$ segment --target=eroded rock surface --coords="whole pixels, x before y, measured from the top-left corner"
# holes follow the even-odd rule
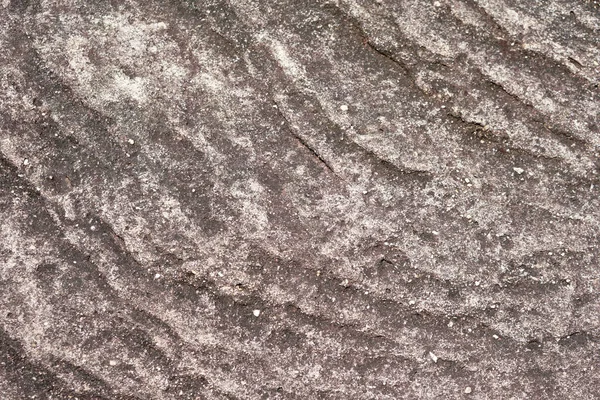
[[[600,4],[594,0],[328,0],[187,0],[65,1],[5,0],[0,3],[0,387],[1,399],[587,399],[600,398],[600,180]]]

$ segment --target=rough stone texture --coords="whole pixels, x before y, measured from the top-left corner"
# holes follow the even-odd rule
[[[0,13],[0,399],[600,399],[600,127],[600,3],[590,0],[133,0],[117,1],[1,0]]]

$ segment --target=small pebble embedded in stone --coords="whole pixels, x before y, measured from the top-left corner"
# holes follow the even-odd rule
[[[470,394],[472,392],[472,388],[470,387],[466,387],[464,391],[465,394]]]

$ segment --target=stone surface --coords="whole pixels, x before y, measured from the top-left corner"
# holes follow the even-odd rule
[[[594,0],[330,0],[135,0],[113,1],[3,0],[0,4],[0,395],[1,399],[454,399],[600,399],[600,233],[600,92],[600,4]]]

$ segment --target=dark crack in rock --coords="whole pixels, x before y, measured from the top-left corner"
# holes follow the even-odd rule
[[[2,0],[0,10],[0,399],[600,399],[600,3],[596,0],[176,0],[72,1]]]

